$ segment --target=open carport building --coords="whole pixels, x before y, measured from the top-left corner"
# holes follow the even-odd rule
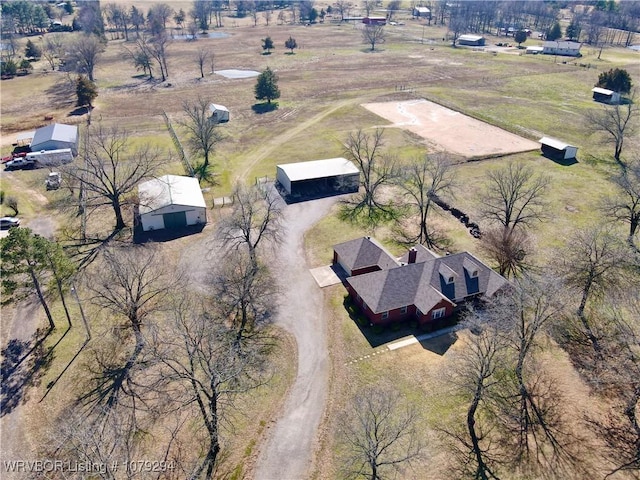
[[[542,153],[547,157],[556,160],[566,160],[575,159],[577,152],[577,147],[553,138],[548,137],[544,137],[540,139]]]
[[[342,157],[336,158],[277,165],[276,180],[282,187],[286,194],[293,197],[310,196],[321,194],[337,194],[358,192],[360,180],[360,170],[350,161]]]
[[[197,178],[172,175],[166,175],[140,184],[138,188],[139,196],[139,212],[141,225],[144,231],[167,229],[179,229],[187,226],[206,223],[206,204]]]

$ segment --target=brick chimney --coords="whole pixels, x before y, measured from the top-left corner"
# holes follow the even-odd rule
[[[408,264],[411,264],[416,263],[417,254],[417,250],[415,248],[411,248],[408,253]]]

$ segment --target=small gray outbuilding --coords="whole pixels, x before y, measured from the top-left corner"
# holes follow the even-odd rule
[[[229,121],[229,111],[227,107],[217,104],[213,103],[209,105],[210,118],[209,116],[210,122],[215,123],[225,123]]]
[[[75,157],[78,153],[78,127],[74,125],[70,125],[55,123],[37,129],[35,132],[31,141],[30,147],[33,152],[64,149],[70,148]]]
[[[621,100],[621,96],[620,93],[607,89],[599,87],[594,87],[592,90],[592,98],[596,101],[609,104],[619,104]]]
[[[575,159],[577,152],[577,147],[556,139],[549,137],[544,137],[539,140],[541,144],[541,152],[547,157],[556,160],[568,160]]]
[[[352,162],[342,157],[328,159],[277,165],[276,179],[287,195],[295,197],[306,196],[311,196],[319,194],[337,194],[358,192],[360,180],[360,171]]]

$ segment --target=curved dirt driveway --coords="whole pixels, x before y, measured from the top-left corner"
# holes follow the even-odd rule
[[[254,473],[254,480],[303,480],[309,476],[317,429],[325,407],[328,376],[328,356],[326,338],[326,328],[323,318],[323,303],[322,292],[309,272],[305,259],[303,235],[306,231],[329,212],[330,208],[336,201],[336,197],[332,197],[290,205],[285,208],[285,240],[279,247],[274,271],[282,292],[280,309],[276,323],[290,331],[296,338],[298,353],[297,376],[284,406],[282,415],[272,429],[260,452]]]

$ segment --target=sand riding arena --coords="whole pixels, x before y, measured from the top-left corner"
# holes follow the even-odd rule
[[[396,102],[368,103],[362,106],[393,124],[388,126],[406,129],[424,138],[430,146],[436,150],[444,150],[468,158],[478,158],[516,153],[539,149],[539,143],[521,137],[497,127],[483,122],[424,99]]]

